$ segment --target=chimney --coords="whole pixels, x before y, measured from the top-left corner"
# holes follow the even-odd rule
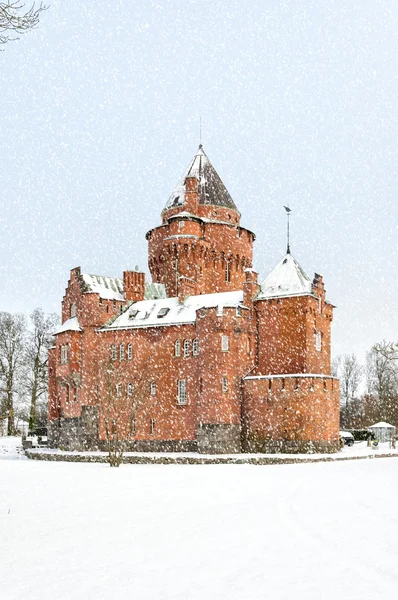
[[[325,295],[326,293],[323,281],[323,277],[315,272],[314,277],[312,284],[312,290],[317,297],[319,298],[320,304],[320,312],[323,312],[323,307],[325,300]]]
[[[246,280],[243,285],[243,305],[251,310],[252,312],[253,308],[254,299],[257,294],[259,290],[258,279],[258,273],[252,268],[245,269]]]
[[[123,284],[125,296],[126,301],[131,301],[135,302],[139,301],[144,300],[145,294],[145,273],[136,271],[123,271]]]

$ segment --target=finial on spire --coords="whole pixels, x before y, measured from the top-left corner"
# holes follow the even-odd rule
[[[202,119],[200,115],[200,136],[199,136],[200,138],[199,149],[202,149],[203,145],[202,147]]]
[[[290,217],[291,209],[287,206],[283,205],[285,206],[283,206],[286,212],[287,216],[287,254],[290,254]]]

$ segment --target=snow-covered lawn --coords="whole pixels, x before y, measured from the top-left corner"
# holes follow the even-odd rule
[[[125,465],[116,470],[100,464],[46,462],[25,460],[0,460],[0,599],[5,600],[117,600],[121,599],[182,600],[323,599],[392,597],[398,589],[398,459],[268,466],[236,465]]]

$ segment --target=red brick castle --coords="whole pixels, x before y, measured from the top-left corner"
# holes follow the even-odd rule
[[[51,446],[69,449],[93,449],[105,447],[108,437],[117,436],[131,450],[197,451],[205,453],[335,451],[339,444],[339,387],[330,370],[330,335],[333,307],[325,298],[323,279],[317,273],[311,281],[289,251],[260,286],[252,266],[252,249],[255,234],[240,225],[240,213],[201,146],[162,212],[162,224],[147,233],[152,284],[145,281],[145,274],[136,270],[123,272],[123,279],[83,274],[79,267],[72,270],[62,305],[62,325],[56,334],[56,345],[49,354],[49,437]]]

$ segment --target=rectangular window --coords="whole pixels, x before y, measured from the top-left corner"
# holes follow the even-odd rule
[[[175,351],[174,353],[175,357],[180,357],[181,345],[180,340],[176,340],[175,343]]]
[[[281,390],[284,391],[285,389],[285,380],[283,377],[281,380]]]
[[[116,360],[117,351],[116,350],[116,346],[117,345],[113,344],[111,346],[111,360],[114,361]]]
[[[116,395],[119,397],[123,396],[122,395],[122,385],[120,382],[118,385],[117,383],[116,390]]]
[[[132,419],[131,426],[131,432],[132,436],[135,436],[136,432],[136,419]]]
[[[222,392],[225,393],[228,391],[228,380],[226,376],[222,377]]]
[[[198,356],[199,352],[199,341],[197,338],[193,340],[193,356]]]
[[[132,396],[133,394],[133,387],[132,383],[128,383],[127,388],[127,392],[128,396]]]
[[[152,436],[155,432],[155,419],[152,418],[151,421],[151,426],[150,424],[151,430],[151,434]]]
[[[156,395],[157,387],[156,382],[154,381],[152,381],[150,387],[150,392],[151,396],[155,396]]]
[[[221,350],[224,352],[228,352],[229,350],[229,337],[226,335],[222,335],[221,342]]]
[[[61,362],[62,364],[66,364],[68,361],[68,347],[67,345],[63,345],[62,347],[61,345]]]
[[[127,352],[127,356],[128,360],[132,360],[133,352],[133,348],[132,343],[129,343],[128,345]]]
[[[120,344],[120,360],[123,361],[125,357],[125,349],[124,344]]]
[[[179,380],[178,383],[178,392],[177,403],[180,405],[184,405],[187,403],[186,390],[186,380]]]
[[[238,317],[242,317],[242,308],[239,304],[236,308],[236,316]]]

